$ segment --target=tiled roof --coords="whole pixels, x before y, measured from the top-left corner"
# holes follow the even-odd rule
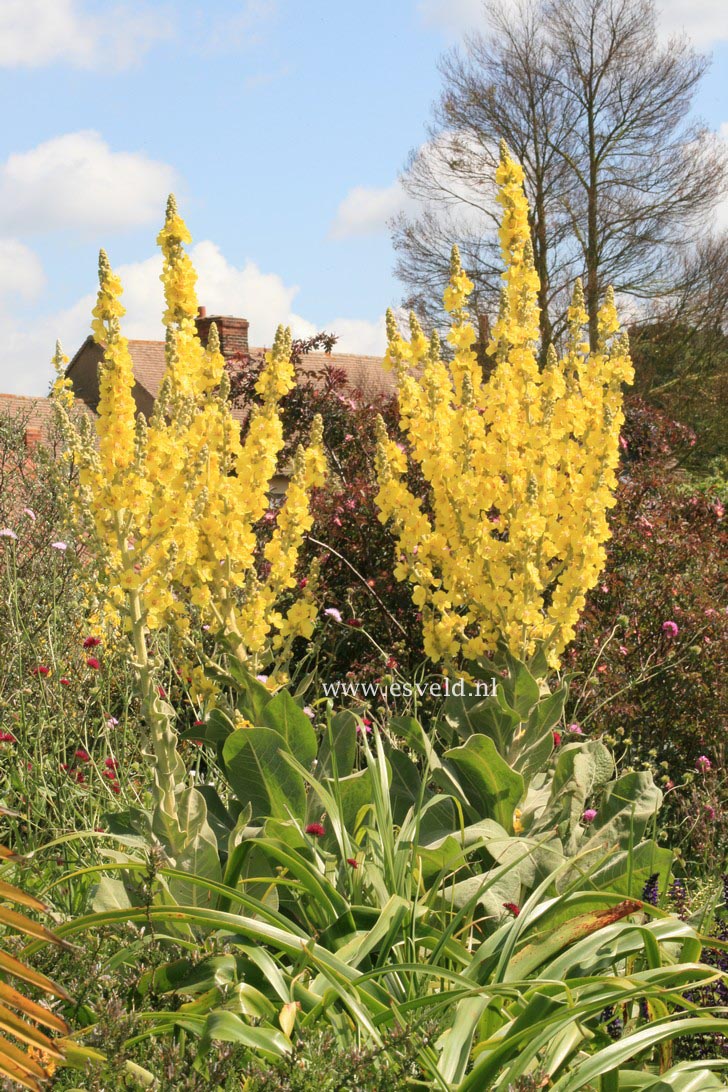
[[[26,430],[37,430],[43,440],[47,440],[52,429],[53,421],[53,412],[50,398],[38,397],[37,398],[10,394],[0,394],[0,415],[22,420]]]
[[[327,367],[344,370],[349,386],[352,390],[360,390],[364,395],[393,394],[396,388],[396,379],[393,373],[383,370],[381,357],[354,354],[313,352],[307,355],[297,367],[299,377],[311,378],[314,383]],[[165,371],[165,347],[163,342],[151,340],[131,340],[128,342],[137,383],[155,400]],[[45,441],[51,431],[53,418],[51,399],[0,394],[0,414],[27,417],[26,429],[38,429]],[[84,352],[95,345],[93,338],[89,337],[74,356],[66,371],[68,375],[84,356]],[[250,348],[251,357],[260,359],[265,351],[263,347]],[[241,422],[245,417],[245,408],[232,411]]]
[[[328,366],[346,371],[349,386],[366,394],[395,393],[396,379],[393,373],[388,373],[382,368],[382,357],[337,353],[328,354],[315,352],[307,355],[302,361],[297,370],[299,374],[309,374],[314,378]],[[147,340],[130,340],[128,344],[134,367],[134,373],[138,383],[146,389],[152,397],[156,399],[165,369],[165,347],[163,342]],[[249,354],[255,358],[261,358],[266,349],[260,347],[252,347]]]

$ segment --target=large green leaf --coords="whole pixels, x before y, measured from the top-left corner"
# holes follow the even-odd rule
[[[223,748],[223,761],[229,782],[238,799],[244,804],[251,803],[253,821],[271,817],[283,819],[294,817],[304,821],[306,806],[306,793],[303,779],[284,758],[282,752],[287,749],[279,732],[267,726],[236,730],[226,741]]]
[[[172,815],[164,807],[158,807],[153,814],[153,832],[160,841],[177,869],[181,872],[206,878],[216,882],[221,879],[221,869],[217,838],[208,820],[206,800],[195,787],[187,787],[177,794],[175,801],[175,811]],[[192,883],[176,879],[170,884],[170,892],[176,901],[185,905],[211,905],[214,900],[209,892]]]
[[[662,792],[655,784],[651,771],[633,771],[623,775],[605,787],[600,800],[596,818],[588,829],[588,835],[579,846],[580,852],[594,845],[625,844],[630,837],[634,843],[641,838],[648,824],[653,821],[662,801]]]
[[[324,733],[320,746],[318,756],[317,776],[323,778],[334,776],[334,772],[340,777],[346,777],[352,772],[356,756],[357,730],[357,719],[349,710],[342,710],[331,718],[330,727]]]
[[[491,738],[500,754],[506,755],[511,745],[511,741],[520,721],[518,714],[512,710],[505,710],[496,697],[479,698],[454,696],[447,699],[443,708],[443,718],[449,726],[455,729],[461,738],[466,739],[475,734],[482,734]]]
[[[512,831],[513,811],[524,794],[524,781],[521,775],[512,769],[499,754],[492,739],[483,735],[475,735],[470,737],[463,746],[449,750],[445,754],[448,764],[455,767],[458,779],[468,803],[473,822],[488,818],[496,819],[507,831]]]
[[[286,690],[280,690],[268,703],[262,711],[261,726],[266,726],[279,732],[285,741],[289,750],[305,768],[309,768],[316,757],[317,749],[316,734],[309,718]]]

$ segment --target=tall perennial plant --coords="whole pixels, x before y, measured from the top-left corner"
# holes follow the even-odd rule
[[[544,370],[537,365],[539,279],[534,267],[522,170],[503,146],[497,179],[503,215],[499,238],[506,267],[499,315],[488,350],[495,366],[486,382],[473,347],[477,337],[464,306],[472,286],[453,247],[450,282],[443,299],[453,321],[447,340],[453,350],[452,360],[443,361],[437,334],[428,341],[413,315],[409,342],[399,332],[390,312],[385,363],[397,371],[400,405],[400,428],[407,445],[390,438],[380,424],[377,471],[380,520],[391,523],[399,546],[395,577],[411,582],[413,602],[421,609],[425,650],[432,660],[476,659],[504,641],[514,655],[529,658],[541,647],[550,667],[556,667],[605,560],[604,544],[608,537],[607,510],[613,505],[622,411],[621,384],[634,378],[626,336],[620,332],[613,294],[609,290],[599,314],[599,344],[590,354],[586,331],[587,317],[581,285],[577,281],[569,313],[569,329],[563,358],[549,345]],[[404,478],[409,456],[428,484],[427,505],[408,488]]]
[[[309,490],[323,481],[325,467],[320,420],[314,420],[310,445],[297,448],[287,494],[260,559],[255,526],[269,508],[269,485],[285,440],[277,403],[295,384],[290,331],[279,328],[257,385],[261,403],[250,410],[244,437],[228,401],[229,384],[216,330],[211,326],[207,347],[201,343],[196,327],[195,271],[183,245],[191,238],[171,195],[158,243],[162,248],[166,338],[166,370],[150,421],[135,412],[133,360],[120,326],[122,286],[102,250],[99,263],[99,288],[92,333],[105,352],[99,371],[99,399],[95,438],[87,419],[74,425],[72,385],[63,371],[66,359],[58,345],[55,359],[58,375],[53,395],[70,456],[79,466],[78,483],[69,497],[71,516],[87,554],[90,596],[97,599],[99,624],[123,628],[130,636],[163,813],[175,829],[185,802],[178,798],[186,777],[172,726],[174,711],[159,690],[150,655],[150,634],[167,628],[185,640],[207,626],[230,642],[237,657],[254,669],[274,658],[283,660],[295,637],[312,633],[315,611],[312,580],[284,614],[278,607],[282,594],[294,588],[299,548],[310,525]],[[204,686],[202,668],[190,667],[193,685]],[[202,822],[205,810],[191,789],[187,806],[195,799]]]

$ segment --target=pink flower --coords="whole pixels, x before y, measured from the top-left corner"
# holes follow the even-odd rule
[[[667,620],[662,623],[662,630],[668,638],[673,638],[677,636],[679,632],[679,628],[675,622],[671,620]]]
[[[36,519],[36,515],[33,510],[28,507],[23,508],[23,513],[28,516],[29,519],[34,522]]]
[[[710,822],[715,820],[716,813],[714,808],[710,805],[705,805],[704,809],[707,817]]]
[[[68,547],[66,543],[61,541],[58,541],[51,543],[51,547],[61,552],[66,551]]]
[[[581,735],[583,734],[583,730],[577,722],[573,722],[568,725],[568,731],[573,734]]]
[[[119,722],[117,718],[111,716],[107,718],[106,723],[107,727],[114,727],[118,726]]]
[[[339,610],[335,608],[326,608],[323,613],[328,616],[333,618],[337,622],[341,623],[343,619]]]
[[[306,705],[303,709],[304,714],[311,719],[315,719],[315,713],[311,706]]]
[[[597,810],[590,808],[584,811],[582,816],[582,820],[585,824],[589,824],[593,822],[597,815]]]
[[[98,659],[94,657],[87,657],[86,662],[87,666],[94,670],[99,670],[100,666],[100,663]]]
[[[9,528],[2,528],[0,531],[0,537],[8,538],[13,540],[17,540],[17,534]]]
[[[366,717],[362,717],[362,721],[361,725],[357,725],[357,733],[364,733],[368,735],[372,734],[372,721]]]
[[[313,822],[306,826],[305,833],[316,837],[323,837],[325,833],[325,828],[321,823]]]
[[[712,767],[711,761],[706,755],[701,755],[696,759],[695,768],[698,772],[703,773],[709,771]]]

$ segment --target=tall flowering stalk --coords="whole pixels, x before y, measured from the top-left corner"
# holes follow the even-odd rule
[[[102,616],[129,631],[158,771],[168,786],[178,782],[183,772],[175,751],[169,706],[159,697],[149,661],[148,633],[170,626],[184,638],[192,625],[208,624],[231,641],[239,657],[254,669],[272,655],[283,657],[295,636],[311,634],[315,616],[311,582],[284,615],[278,607],[282,592],[295,587],[294,571],[304,536],[313,524],[308,502],[311,488],[323,483],[325,468],[320,419],[314,423],[310,444],[296,453],[292,478],[273,533],[263,549],[265,564],[259,576],[255,527],[268,508],[269,485],[285,440],[277,403],[295,384],[290,331],[279,328],[256,388],[262,402],[251,411],[244,439],[228,401],[229,384],[214,325],[205,348],[197,335],[196,274],[184,246],[191,238],[171,196],[158,242],[162,250],[166,337],[166,369],[151,420],[135,414],[133,362],[120,326],[122,286],[102,250],[99,263],[99,290],[93,325],[95,340],[104,347],[95,442],[87,423],[78,429],[72,422],[73,393],[62,371],[66,360],[58,346],[55,403],[72,454],[79,464],[79,487],[71,502],[100,591]]]
[[[413,602],[421,609],[425,649],[431,660],[475,659],[504,642],[512,653],[528,659],[540,648],[553,668],[574,634],[575,624],[604,563],[608,508],[613,507],[622,413],[621,384],[634,378],[626,336],[621,333],[611,289],[599,313],[599,342],[596,352],[589,353],[583,292],[577,281],[569,313],[565,353],[560,361],[551,345],[542,371],[538,365],[538,276],[534,267],[522,170],[503,146],[496,176],[503,213],[499,242],[506,267],[499,314],[488,350],[496,364],[486,383],[472,347],[477,339],[464,304],[473,286],[461,266],[458,250],[453,247],[450,282],[443,299],[453,321],[447,339],[454,351],[451,362],[443,362],[436,333],[428,342],[413,315],[409,341],[401,336],[390,313],[386,362],[398,375],[401,426],[412,462],[418,466],[429,488],[426,507],[404,482],[409,459],[404,446],[389,437],[380,422],[377,459],[379,519],[391,522],[398,546],[397,578],[411,582]]]

